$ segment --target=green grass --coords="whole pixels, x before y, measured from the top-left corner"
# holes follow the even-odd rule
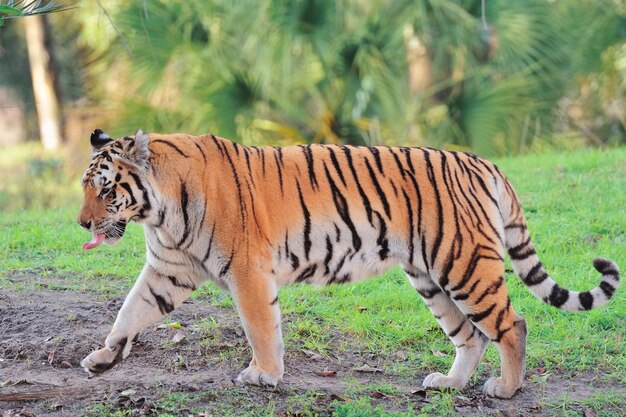
[[[512,181],[522,201],[532,236],[539,255],[551,276],[564,287],[575,290],[586,290],[598,284],[600,277],[590,263],[595,256],[602,256],[615,260],[624,271],[626,256],[626,148],[605,151],[591,150],[523,156],[495,161]],[[386,357],[400,350],[406,353],[408,361],[389,361],[385,373],[401,376],[447,370],[454,358],[452,346],[399,270],[392,270],[383,277],[353,285],[318,288],[297,285],[280,290],[281,307],[285,318],[284,330],[287,352],[304,348],[327,354],[333,349],[364,350]],[[80,202],[77,193],[70,193],[64,202],[54,209],[13,211],[0,213],[0,287],[21,288],[37,286],[37,282],[26,283],[17,278],[27,270],[36,269],[43,282],[48,277],[55,277],[57,286],[74,290],[93,290],[104,296],[123,294],[129,289],[144,263],[143,233],[140,225],[130,225],[123,241],[115,247],[83,252],[80,245],[91,238],[75,222]],[[564,374],[591,371],[603,380],[626,384],[626,293],[620,288],[608,306],[580,314],[562,312],[535,299],[516,276],[508,273],[507,280],[513,304],[528,322],[529,332],[527,352],[528,368],[545,367],[547,372]],[[333,405],[335,416],[387,416],[386,411],[372,404],[361,394],[354,392],[352,400]],[[610,410],[620,399],[607,395],[582,404],[552,404],[549,408],[556,415],[585,407],[602,410],[605,405]],[[195,296],[205,296],[218,306],[233,306],[229,296],[210,282],[197,291]],[[500,368],[497,352],[492,345],[473,380],[481,379]],[[446,401],[452,401],[443,394],[437,410],[447,409]],[[335,334],[344,335],[338,343]],[[210,328],[212,323],[199,323]],[[393,390],[393,386],[378,389]]]

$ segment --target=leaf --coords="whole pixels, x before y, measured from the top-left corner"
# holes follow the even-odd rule
[[[434,349],[431,349],[432,354],[435,356],[440,357],[444,357],[449,356],[445,353]]]
[[[176,329],[181,328],[181,326],[180,322],[174,322],[170,323],[164,323],[156,327],[156,329]]]
[[[368,310],[368,308],[366,307],[361,306],[357,306],[354,308],[360,312],[363,312]]]
[[[324,377],[333,377],[337,375],[337,372],[333,370],[329,370],[325,369],[326,370],[319,371],[315,371],[314,373],[319,376]]]
[[[186,336],[184,333],[180,332],[176,332],[176,333],[172,338],[171,340],[173,344],[178,344],[183,341],[186,337]]]
[[[535,374],[530,377],[531,381],[540,384],[544,384],[546,383],[548,378],[551,374],[552,373],[546,373],[542,375],[537,375]]]
[[[4,5],[0,5],[0,14],[7,15],[19,16],[23,16],[24,14],[21,10],[13,7]]]
[[[364,364],[363,366],[356,368],[354,368],[354,371],[358,372],[369,373],[382,373],[382,370],[378,368],[372,367],[367,364]]]

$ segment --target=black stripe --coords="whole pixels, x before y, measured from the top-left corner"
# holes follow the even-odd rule
[[[375,147],[367,147],[367,148],[374,157],[376,165],[380,173],[384,176],[385,174],[383,168],[382,161],[380,155],[380,151]]]
[[[511,303],[509,298],[507,295],[507,303],[505,307],[499,311],[495,321],[495,323],[494,327],[498,330],[498,335],[500,332],[500,327],[504,318],[505,313],[509,311]],[[501,338],[501,335],[497,337]]]
[[[290,253],[289,255],[292,267],[294,271],[298,269],[299,267],[299,259],[294,253]]]
[[[161,314],[167,314],[174,310],[174,305],[166,301],[164,297],[156,293],[150,284],[148,284],[148,287],[150,292],[155,299],[156,301]]]
[[[120,186],[126,190],[131,200],[127,207],[131,207],[135,205],[137,202],[136,198],[135,198],[131,187],[129,183],[123,182],[125,183],[120,183],[119,186]]]
[[[347,184],[340,166],[335,153],[332,148],[332,147],[328,146],[330,147],[326,147],[330,155],[331,161],[340,179],[344,186],[347,186]]]
[[[185,183],[181,180],[181,187],[180,191],[181,197],[180,203],[182,212],[184,225],[184,229],[183,234],[181,238],[178,242],[176,246],[179,247],[183,244],[189,235],[190,231],[189,223],[188,206],[188,194]]]
[[[266,172],[265,153],[265,148],[256,148],[260,156],[262,165],[262,174],[264,178],[266,176]]]
[[[566,303],[569,298],[569,291],[561,287],[557,284],[555,284],[552,289],[551,293],[548,299],[551,305],[557,307],[561,307],[565,303]]]
[[[206,262],[209,258],[211,252],[213,240],[214,240],[215,233],[216,223],[213,223],[212,229],[211,232],[211,237],[210,237],[208,246],[205,254],[202,260],[202,263]]]
[[[405,170],[398,156],[394,151],[392,148],[387,148],[389,151],[393,156],[395,162],[402,177],[404,179],[406,175]]]
[[[303,212],[305,224],[304,225],[303,236],[304,234],[304,243],[305,257],[308,262],[309,259],[309,255],[311,248],[312,243],[310,238],[311,228],[311,219],[310,212],[307,207],[304,201],[300,185],[298,181],[296,181],[297,188],[300,201]]]
[[[317,269],[317,264],[313,264],[308,267],[302,271],[302,273],[296,278],[295,282],[299,283],[306,280],[314,275]]]
[[[239,178],[238,174],[230,155],[226,149],[224,152],[226,156],[232,171],[237,190],[239,205],[240,213],[242,220],[244,223],[244,229],[245,227],[245,221],[246,217],[245,213],[243,195]]]
[[[387,227],[386,223],[383,219],[379,212],[375,211],[375,213],[378,218],[379,222],[379,234],[377,240],[377,245],[380,246],[379,254],[380,260],[385,260],[389,252],[389,243],[387,237],[386,239]]]
[[[154,143],[162,143],[172,148],[183,157],[187,158],[190,157],[179,148],[179,147],[172,143],[168,141],[160,139],[157,139],[152,142]]]
[[[356,253],[361,248],[362,242],[349,213],[349,209],[346,198],[340,192],[332,178],[324,161],[324,170],[328,181],[330,185],[333,196],[333,201],[337,211],[343,221],[349,229],[352,235],[352,239],[353,247]]]
[[[332,260],[333,254],[333,246],[329,235],[327,233],[326,236],[326,240],[325,238],[326,246],[326,255],[324,261],[325,271],[325,275],[328,275],[330,272],[330,265],[329,265]]]
[[[350,254],[352,250],[348,249],[340,259],[333,271],[331,279],[327,282],[327,286],[333,283],[337,280],[337,274],[341,269],[345,262],[345,261]]]
[[[528,286],[532,286],[537,285],[548,279],[548,275],[543,269],[541,262],[538,262],[529,272],[523,280],[524,283]]]
[[[606,281],[602,281],[599,286],[607,298],[607,300],[611,298],[615,290],[615,287],[614,287]]]
[[[205,153],[197,142],[194,142],[194,144],[199,151],[201,153],[205,164],[207,163],[206,155]]]
[[[196,289],[195,285],[192,283],[193,284],[186,283],[179,281],[178,280],[175,276],[167,276],[167,277],[172,284],[174,286],[188,289],[192,290],[192,291]]]
[[[233,259],[234,257],[235,251],[234,248],[229,259],[225,265],[224,265],[219,274],[220,279],[221,278],[226,275],[226,274],[230,268]]]
[[[230,141],[235,151],[237,156],[239,156],[239,146],[236,142],[232,141]]]
[[[458,334],[461,330],[465,322],[465,320],[462,320],[460,324],[447,335],[450,338],[452,338]]]
[[[585,310],[591,310],[593,306],[594,298],[589,291],[585,291],[587,292],[583,292],[579,293],[579,299],[582,306]]]
[[[434,297],[436,295],[442,292],[438,287],[431,287],[433,288],[425,289],[420,289],[416,291],[425,299],[430,299]]]
[[[410,172],[414,174],[415,172],[414,165],[413,167],[412,161],[410,156],[411,154],[411,149],[406,147],[403,147],[399,150],[405,154],[405,158],[410,171]]]
[[[457,291],[464,287],[472,277],[477,266],[479,261],[483,259],[490,260],[501,260],[502,258],[498,256],[497,257],[486,255],[478,253],[482,250],[486,250],[494,252],[496,251],[486,246],[476,245],[472,253],[470,261],[462,278],[455,286],[450,289],[452,291]]]
[[[379,183],[371,166],[367,158],[365,158],[365,164],[373,184],[380,199],[384,209],[386,216],[391,220],[390,207],[387,198]]]
[[[469,314],[467,315],[468,319],[469,319],[474,322],[479,322],[484,319],[491,314],[494,309],[496,305],[496,303],[494,303],[488,308],[482,312],[481,312],[474,314]]]
[[[413,265],[414,251],[414,228],[413,209],[411,205],[410,200],[404,189],[402,189],[408,214],[409,220],[409,264]]]
[[[216,135],[211,134],[210,137],[211,135],[212,140],[219,152],[222,157],[224,157],[224,152],[221,146],[220,147],[220,143],[218,140],[215,136]]]
[[[471,286],[469,290],[465,293],[459,293],[452,297],[455,300],[464,300],[469,298],[469,297],[477,287],[477,286],[480,282],[480,280],[476,280]],[[474,302],[475,305],[478,302]]]
[[[353,178],[357,186],[358,191],[364,206],[366,210],[367,217],[370,224],[373,224],[372,219],[373,211],[369,200],[360,183],[353,161],[350,149],[347,145],[342,145],[341,147],[347,159],[350,170],[353,176]]]
[[[278,296],[274,297],[276,298],[270,303],[270,305],[274,306],[273,305],[277,304],[278,300]]]
[[[276,149],[278,148],[274,148],[274,158],[276,163],[278,176],[280,186],[281,194],[284,194],[283,183],[283,178],[282,174],[281,161],[280,161],[278,152]]]
[[[435,175],[429,152],[423,151],[426,163],[428,178],[432,186],[437,206],[437,224],[438,226],[434,243],[430,255],[431,265],[434,265],[436,257],[440,247],[443,237],[443,228],[444,224],[442,203],[440,194]],[[442,154],[440,154],[442,158],[446,157]]]
[[[163,224],[165,219],[166,211],[165,207],[164,207],[160,209],[158,213],[159,218],[158,223],[154,226],[157,228],[161,227]]]
[[[599,258],[593,259],[594,268],[599,272],[604,275],[613,275],[617,277],[619,276],[619,272],[614,268],[612,262],[605,259]]]
[[[130,177],[134,180],[137,188],[142,192],[143,204],[140,217],[145,217],[144,211],[149,211],[152,207],[150,202],[148,190],[143,185],[139,176],[133,172],[129,172]]]
[[[474,304],[478,304],[479,303],[489,294],[495,295],[504,282],[504,277],[500,276],[497,282],[494,283],[485,290],[483,292],[474,303]]]
[[[306,160],[309,178],[311,185],[314,190],[319,187],[314,170],[314,166],[313,155],[310,145],[300,145],[300,147],[303,151]]]
[[[422,214],[422,196],[416,179],[413,174],[409,173],[409,179],[410,179],[416,194],[417,200],[417,234],[418,238],[421,234]],[[425,257],[425,261],[427,261]]]
[[[250,158],[250,152],[248,148],[247,147],[243,147],[245,155],[246,163],[248,171],[249,176],[251,180],[253,186],[255,185],[254,180],[254,176],[252,172]]]

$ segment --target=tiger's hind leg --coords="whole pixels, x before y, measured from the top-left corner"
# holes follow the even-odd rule
[[[525,374],[525,350],[527,329],[525,321],[516,313],[512,307],[504,279],[504,264],[501,258],[493,256],[484,256],[478,255],[466,270],[451,273],[449,277],[450,281],[445,288],[450,294],[451,298],[456,305],[479,330],[496,344],[501,360],[501,376],[489,379],[484,386],[484,392],[490,396],[502,398],[510,398],[521,388]]]
[[[104,347],[91,353],[81,361],[81,366],[90,374],[100,373],[111,368],[129,355],[133,341],[145,326],[159,319],[181,305],[183,301],[189,297],[197,285],[188,278],[168,276],[160,274],[147,264],[146,264],[120,310],[112,329],[105,341]]]
[[[445,333],[455,346],[456,354],[453,364],[447,375],[438,372],[428,375],[423,382],[423,387],[436,388],[449,387],[459,389],[464,388],[476,367],[483,356],[488,343],[489,339],[477,329],[457,307],[448,295],[444,293],[426,273],[413,271],[405,271],[411,284],[421,296]]]

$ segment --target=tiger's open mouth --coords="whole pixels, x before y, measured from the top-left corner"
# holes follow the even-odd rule
[[[84,244],[82,249],[87,250],[95,248],[104,242],[109,245],[115,244],[118,240],[122,238],[124,234],[126,226],[126,223],[122,221],[118,221],[111,227],[103,232],[99,233],[94,233],[91,241]]]

